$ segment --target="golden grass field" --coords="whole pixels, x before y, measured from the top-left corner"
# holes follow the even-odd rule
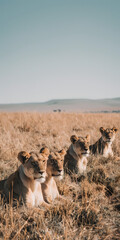
[[[90,156],[88,160],[87,172],[87,176],[83,178],[79,176],[71,180],[69,176],[66,176],[58,185],[60,193],[65,196],[66,200],[64,202],[58,201],[54,202],[49,209],[41,208],[28,209],[24,206],[20,207],[18,206],[13,208],[7,204],[4,204],[2,198],[0,201],[0,239],[18,239],[55,240],[97,240],[101,239],[106,240],[115,240],[120,238],[120,188],[120,114],[94,114],[60,113],[51,113],[47,114],[35,113],[0,113],[0,179],[6,178],[18,168],[19,164],[17,157],[19,151],[39,151],[42,146],[47,146],[51,151],[60,150],[63,148],[67,149],[70,144],[70,135],[75,134],[85,136],[90,133],[91,139],[91,144],[95,142],[100,136],[99,128],[102,126],[106,128],[114,126],[118,128],[118,133],[116,134],[116,138],[113,144],[114,157],[110,157],[106,159],[103,157],[96,157]]]

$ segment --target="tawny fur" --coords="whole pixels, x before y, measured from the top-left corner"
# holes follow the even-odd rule
[[[9,202],[11,202],[14,200],[23,200],[23,201],[26,205],[28,207],[40,206],[41,204],[45,204],[43,197],[41,186],[41,183],[45,181],[48,156],[45,152],[37,154],[32,152],[30,154],[23,151],[18,154],[18,158],[21,162],[22,163],[18,169],[17,171],[10,175],[7,179],[2,181],[4,183],[3,185],[2,192],[6,197]]]
[[[116,133],[118,130],[118,129],[114,127],[111,129],[109,128],[105,129],[102,127],[101,126],[100,131],[102,136],[95,144],[91,145],[90,146],[90,153],[94,155],[100,155],[98,154],[105,156],[103,157],[113,156],[112,143],[114,141],[116,134]]]
[[[81,137],[77,137],[76,135],[72,135],[70,139],[71,140],[71,144],[65,156],[64,162],[64,166],[65,172],[69,174],[70,176],[73,172],[74,173],[78,174],[76,173],[84,174],[86,172],[87,162],[87,157],[89,154],[89,145],[90,137],[88,134],[85,138]]]
[[[63,177],[63,166],[64,156],[66,152],[63,149],[62,151],[53,153],[50,154],[47,164],[47,175],[46,180],[45,182],[40,185],[42,185],[42,189],[43,195],[45,202],[50,203],[56,199],[57,198],[61,198],[57,187],[56,180],[61,180]]]

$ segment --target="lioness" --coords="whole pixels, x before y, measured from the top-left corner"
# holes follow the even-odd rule
[[[87,157],[89,154],[89,148],[90,136],[88,135],[85,137],[77,137],[76,135],[72,135],[70,139],[72,144],[70,146],[65,156],[64,162],[64,166],[65,172],[69,174],[74,173],[78,173],[82,174],[85,173],[87,164]]]
[[[56,180],[61,180],[63,177],[63,172],[64,174],[63,168],[63,164],[64,158],[65,152],[66,154],[65,150],[61,150],[61,151],[53,153],[50,154],[47,163],[47,168],[46,173],[47,171],[47,176],[45,182],[41,184],[42,186],[42,190],[44,199],[47,203],[51,203],[55,198],[59,198],[61,197],[58,190],[55,179]]]
[[[90,153],[96,155],[100,154],[104,156],[104,157],[113,156],[112,146],[111,148],[112,143],[115,138],[116,133],[118,130],[118,129],[114,127],[111,129],[109,128],[105,129],[102,127],[101,126],[100,131],[102,135],[102,136],[95,144],[91,145],[90,146]]]
[[[18,157],[19,161],[22,163],[18,169],[17,171],[10,175],[7,179],[2,181],[4,183],[3,186],[3,192],[8,200],[12,202],[12,199],[23,200],[25,204],[29,207],[38,206],[43,203],[44,203],[44,201],[41,188],[41,182],[42,184],[45,180],[46,176],[46,171],[48,156],[48,152],[46,155],[46,150],[43,149],[42,153],[37,154],[33,152],[29,153],[25,152],[26,151],[19,152]]]

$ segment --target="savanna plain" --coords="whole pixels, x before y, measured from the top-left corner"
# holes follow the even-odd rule
[[[70,145],[70,136],[74,134],[81,136],[85,136],[90,133],[90,143],[92,144],[99,139],[101,135],[99,131],[100,126],[106,128],[115,126],[118,130],[116,137],[112,145],[114,156],[112,157],[105,158],[101,156],[89,156],[88,159],[87,172],[85,176],[74,175],[71,180],[70,176],[64,176],[63,180],[57,182],[60,194],[65,197],[65,201],[57,200],[51,204],[49,208],[42,207],[27,209],[24,205],[20,207],[18,202],[14,207],[6,203],[2,196],[0,199],[0,239],[18,239],[20,240],[25,239],[58,240],[62,239],[77,240],[113,240],[120,239],[120,168],[120,114],[98,114],[58,113],[0,113],[0,180],[7,178],[12,173],[17,169],[20,164],[17,158],[18,153],[23,150],[28,152],[35,151],[39,152],[41,147],[47,146],[50,151],[54,151],[63,149],[67,150]]]

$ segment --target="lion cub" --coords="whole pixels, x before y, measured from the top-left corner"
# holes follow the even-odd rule
[[[102,135],[102,136],[95,144],[91,145],[90,146],[90,153],[95,155],[100,154],[104,156],[104,157],[113,156],[112,146],[111,148],[112,143],[115,138],[116,132],[117,134],[118,129],[114,127],[111,129],[109,128],[105,129],[102,127],[101,126],[100,131]]]
[[[18,158],[21,163],[21,164],[17,171],[12,174],[5,180],[3,180],[4,183],[3,188],[3,192],[8,200],[12,202],[12,199],[23,200],[25,204],[29,207],[39,206],[40,204],[44,203],[44,201],[41,188],[41,183],[45,182],[46,174],[46,169],[47,165],[48,155],[44,149],[43,149],[42,153],[37,154],[33,152],[29,153],[25,152],[26,151],[19,152],[18,157]]]
[[[66,152],[64,151],[66,150],[61,150],[61,151],[53,153],[50,154],[48,159],[47,166],[47,171],[46,169],[47,174],[46,181],[40,185],[42,185],[42,190],[44,199],[47,203],[51,203],[55,198],[59,198],[61,197],[58,190],[55,179],[56,180],[61,180],[63,177],[64,172],[63,167],[64,156]]]
[[[64,165],[65,172],[69,174],[74,173],[78,174],[76,173],[84,174],[86,170],[87,162],[87,157],[89,154],[89,150],[90,136],[88,135],[85,137],[77,137],[76,135],[72,135],[70,139],[72,144],[70,146],[68,150],[66,156],[65,154]]]

